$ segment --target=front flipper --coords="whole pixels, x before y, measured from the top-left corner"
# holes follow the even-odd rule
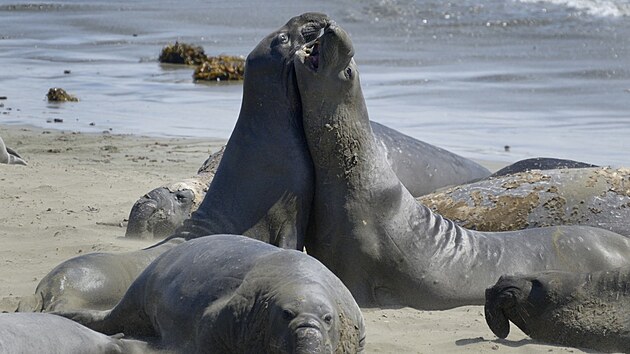
[[[117,306],[114,309],[105,311],[88,310],[76,311],[68,311],[50,312],[53,314],[68,318],[89,328],[98,332],[109,335],[113,335],[123,333],[127,336],[137,338],[156,337],[157,335],[149,319],[139,313],[142,312],[133,310],[129,311],[123,310]]]

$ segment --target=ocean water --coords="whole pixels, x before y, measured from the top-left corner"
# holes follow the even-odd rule
[[[605,165],[630,166],[630,0],[461,0],[450,2],[431,0],[323,0],[306,2],[295,0],[177,1],[173,0],[103,1],[77,0],[55,1],[0,0],[0,97],[0,124],[29,124],[53,129],[138,134],[163,137],[174,136],[228,138],[240,110],[242,87],[241,83],[192,83],[192,68],[158,64],[157,58],[162,47],[177,40],[203,46],[209,55],[225,54],[246,56],[259,40],[294,16],[306,11],[326,12],[352,35],[370,118],[410,135],[471,158],[509,162],[528,157],[543,156],[566,158]],[[53,104],[44,99],[50,87],[61,87],[80,98],[80,102]],[[64,123],[52,123],[56,117]]]

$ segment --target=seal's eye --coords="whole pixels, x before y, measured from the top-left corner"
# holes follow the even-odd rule
[[[288,309],[284,309],[282,315],[283,318],[288,321],[293,320],[291,319],[295,318],[296,314],[292,311]]]
[[[278,36],[278,38],[281,44],[284,44],[288,43],[289,39],[289,36],[285,33],[280,33]]]
[[[345,76],[347,79],[351,79],[353,74],[353,72],[351,68],[349,67],[348,66],[345,70]]]
[[[331,325],[333,320],[333,316],[329,313],[329,314],[324,315],[323,320],[327,325]]]

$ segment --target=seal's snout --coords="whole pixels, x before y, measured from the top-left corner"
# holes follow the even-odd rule
[[[173,233],[176,228],[189,216],[194,199],[194,193],[189,189],[172,191],[165,187],[159,187],[150,192],[135,203],[130,213],[125,237],[140,238],[165,237]]]
[[[319,329],[309,326],[305,326],[303,327],[298,327],[295,333],[295,353],[310,354],[331,353],[330,346],[326,342],[322,333]]]

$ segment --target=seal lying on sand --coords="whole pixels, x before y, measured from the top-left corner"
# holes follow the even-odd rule
[[[158,337],[159,346],[177,353],[194,353],[202,351],[208,353],[247,353],[254,348],[261,353],[362,353],[365,341],[365,333],[362,315],[356,303],[341,281],[317,260],[297,250],[285,250],[244,236],[228,235],[214,235],[195,239],[184,243],[160,256],[136,279],[120,302],[110,311],[92,311],[61,314],[102,333],[110,334],[122,332],[131,337]]]
[[[146,343],[142,341],[121,339],[107,336],[89,329],[65,318],[49,314],[36,314],[12,313],[10,314],[0,314],[0,353],[7,354],[53,353],[76,354],[101,354],[124,353],[133,354],[158,353],[149,349]]]
[[[13,149],[7,147],[0,136],[0,163],[5,164],[12,164],[27,165],[26,161]]]
[[[630,351],[630,266],[613,270],[588,273],[575,273],[552,271],[522,276],[502,276],[497,283],[486,291],[485,317],[490,328],[499,338],[505,338],[509,333],[509,321],[513,322],[525,333],[534,339],[556,344],[587,348],[603,351],[626,352]]]
[[[450,188],[443,191],[418,198],[419,201],[441,215],[454,221],[464,227],[482,231],[503,231],[559,225],[587,225],[603,228],[630,237],[630,169],[626,168],[615,169],[609,168],[577,168],[542,171],[535,170],[481,181],[466,185]]]
[[[173,234],[177,228],[181,226],[184,220],[188,219],[192,212],[196,210],[205,197],[209,185],[213,178],[226,146],[213,154],[207,159],[194,177],[154,189],[136,201],[130,212],[125,237],[136,238],[158,238],[162,239]]]
[[[111,253],[92,253],[79,256],[66,261],[57,266],[42,279],[36,289],[35,294],[21,299],[18,308],[18,312],[43,312],[86,309],[109,309],[116,305],[136,277],[156,258],[164,252],[183,242],[183,239],[174,239],[149,249],[115,254]]]
[[[536,158],[531,158],[518,161],[495,172],[489,177],[497,177],[502,176],[534,170],[570,169],[579,168],[599,167],[599,166],[587,163],[572,160],[552,158],[547,158],[540,157]]]
[[[296,54],[296,70],[303,110],[304,127],[315,169],[315,193],[306,246],[309,254],[319,259],[343,281],[361,306],[409,306],[421,309],[445,309],[462,305],[483,304],[485,288],[503,274],[524,273],[548,269],[587,271],[609,269],[630,263],[630,240],[610,231],[587,227],[553,227],[502,233],[486,233],[467,230],[442,217],[416,201],[398,180],[373,138],[353,56],[354,51],[348,35],[337,25],[329,25],[319,39],[307,45]]]

